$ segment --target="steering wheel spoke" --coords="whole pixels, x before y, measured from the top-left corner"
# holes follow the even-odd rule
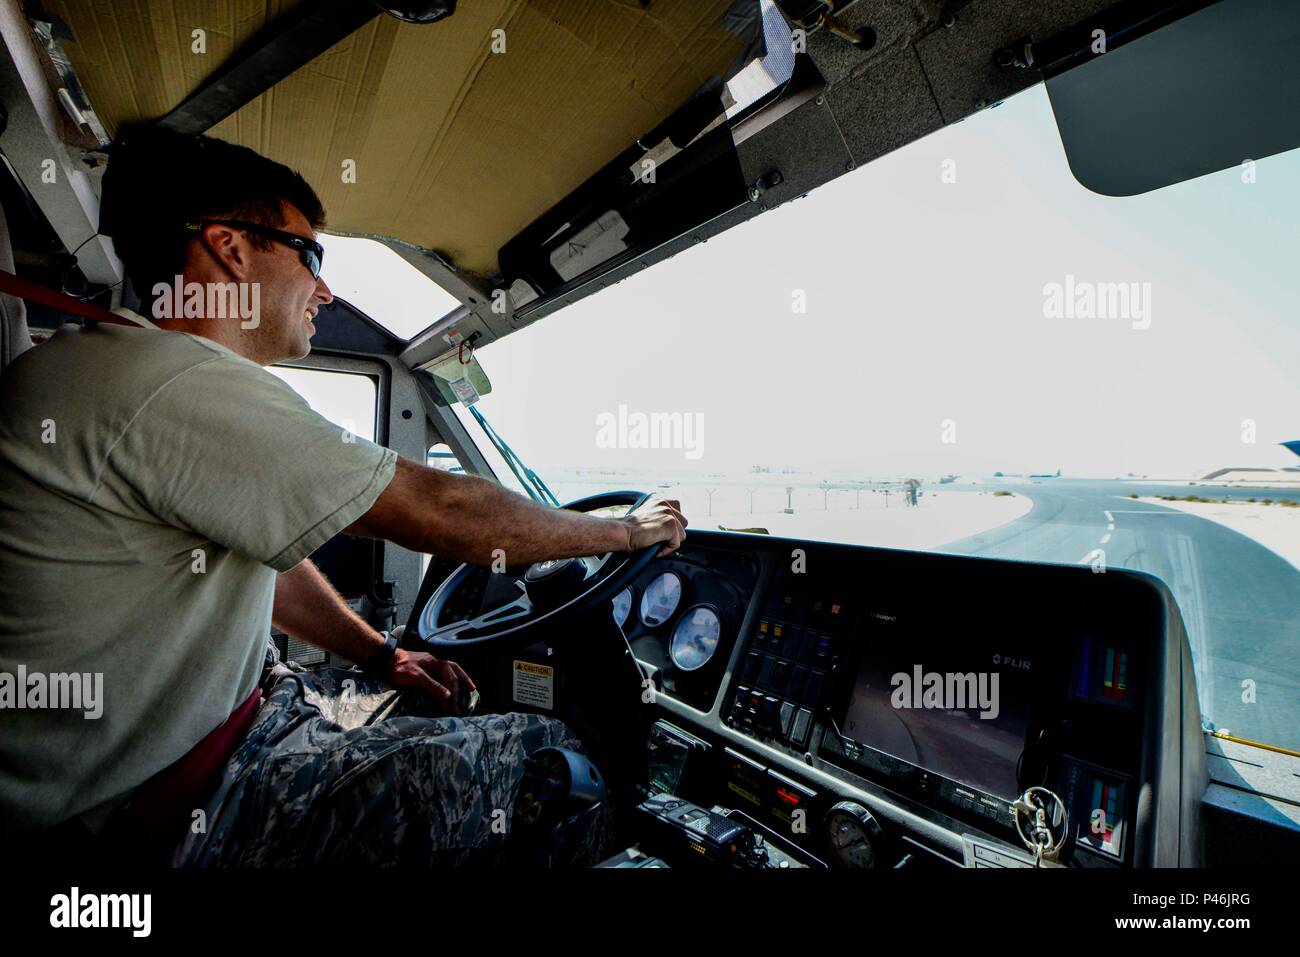
[[[515,584],[521,592],[515,600],[483,613],[474,618],[450,622],[426,634],[425,639],[448,639],[455,640],[462,631],[480,631],[511,621],[527,617],[532,614],[534,606],[529,597],[522,581],[516,580]]]

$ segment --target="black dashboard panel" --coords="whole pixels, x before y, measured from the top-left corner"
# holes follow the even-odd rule
[[[663,690],[691,707],[688,711],[663,702],[675,724],[715,745],[711,775],[718,793],[696,797],[732,803],[760,820],[788,821],[792,794],[817,815],[845,797],[889,802],[885,813],[926,822],[928,834],[945,833],[944,850],[960,857],[963,835],[989,836],[1018,848],[1011,803],[1029,786],[1044,786],[1061,797],[1068,810],[1070,840],[1062,860],[1075,866],[1149,865],[1197,858],[1197,849],[1179,849],[1179,817],[1200,794],[1183,794],[1179,770],[1187,722],[1180,682],[1187,643],[1176,608],[1162,583],[1150,576],[1124,571],[991,560],[692,530],[689,562],[726,576],[741,548],[761,566],[730,661],[712,692],[697,683],[680,697],[667,679]],[[664,652],[649,634],[628,633],[638,657],[658,667]]]
[[[978,826],[1008,827],[1011,802],[1030,786],[1046,786],[1066,799],[1078,843],[1117,861],[1126,859],[1123,840],[1135,809],[1135,795],[1128,784],[1140,770],[1144,655],[1138,635],[1126,634],[1122,623],[1091,620],[1083,608],[1061,621],[1052,596],[1040,590],[1013,599],[990,581],[943,582],[944,601],[937,601],[927,588],[909,595],[903,584],[878,576],[880,592],[861,581],[856,605],[838,602],[838,594],[809,591],[787,569],[777,571],[762,614],[722,712],[736,726],[798,756],[806,753],[944,809],[956,819]]]
[[[1200,831],[1193,826],[1207,782],[1189,646],[1177,607],[1164,584],[1141,573],[902,551],[692,529],[680,551],[649,564],[613,613],[636,657],[654,674],[656,715],[676,730],[659,729],[649,744],[658,789],[673,789],[701,806],[727,806],[818,861],[835,861],[834,829],[871,819],[894,859],[925,850],[935,860],[971,866],[1023,866],[1025,852],[1015,827],[1012,803],[1031,785],[1059,795],[1068,813],[1068,839],[1061,861],[1076,867],[1197,866],[1204,860]],[[713,624],[706,642],[698,631],[675,650],[672,636],[698,617]],[[499,604],[498,596],[469,589],[463,614]],[[447,572],[436,562],[423,583],[417,610]]]

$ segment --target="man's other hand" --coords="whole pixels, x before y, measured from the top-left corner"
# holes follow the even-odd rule
[[[679,501],[665,499],[653,493],[643,504],[621,520],[629,527],[629,552],[660,542],[665,543],[658,553],[660,557],[676,550],[684,540],[687,521],[681,512]]]
[[[395,653],[384,678],[396,686],[418,688],[429,695],[443,714],[461,714],[460,704],[462,691],[467,699],[470,692],[476,690],[475,684],[459,664],[438,658],[428,653],[405,651],[399,648]]]

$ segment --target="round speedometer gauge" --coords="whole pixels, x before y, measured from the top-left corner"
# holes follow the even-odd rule
[[[643,624],[650,628],[661,625],[671,617],[680,602],[683,589],[681,578],[674,572],[665,572],[652,580],[643,593],[640,605],[640,616]]]
[[[881,833],[880,826],[872,814],[864,807],[854,802],[839,802],[828,812],[825,822],[826,836],[834,861],[838,866],[846,868],[873,868],[877,861],[876,847]]]
[[[697,605],[684,613],[674,630],[670,646],[670,656],[675,666],[682,671],[694,671],[704,666],[712,657],[717,648],[721,631],[721,622],[716,610],[706,605]]]

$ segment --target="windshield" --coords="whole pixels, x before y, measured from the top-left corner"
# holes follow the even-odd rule
[[[480,350],[495,387],[474,406],[562,501],[614,488],[651,490],[680,499],[693,528],[756,529],[783,536],[1150,572],[1172,588],[1190,634],[1204,720],[1239,737],[1300,750],[1300,459],[1280,443],[1300,438],[1297,330],[1291,281],[1300,229],[1300,154],[1296,151],[1122,201],[1087,192],[1070,175],[1042,86],[931,136]],[[487,445],[475,421],[459,409],[477,442]]]
[[[410,339],[459,306],[459,302],[395,252],[373,239],[322,234],[318,238],[326,252],[321,274],[334,295],[348,301],[395,335]]]

